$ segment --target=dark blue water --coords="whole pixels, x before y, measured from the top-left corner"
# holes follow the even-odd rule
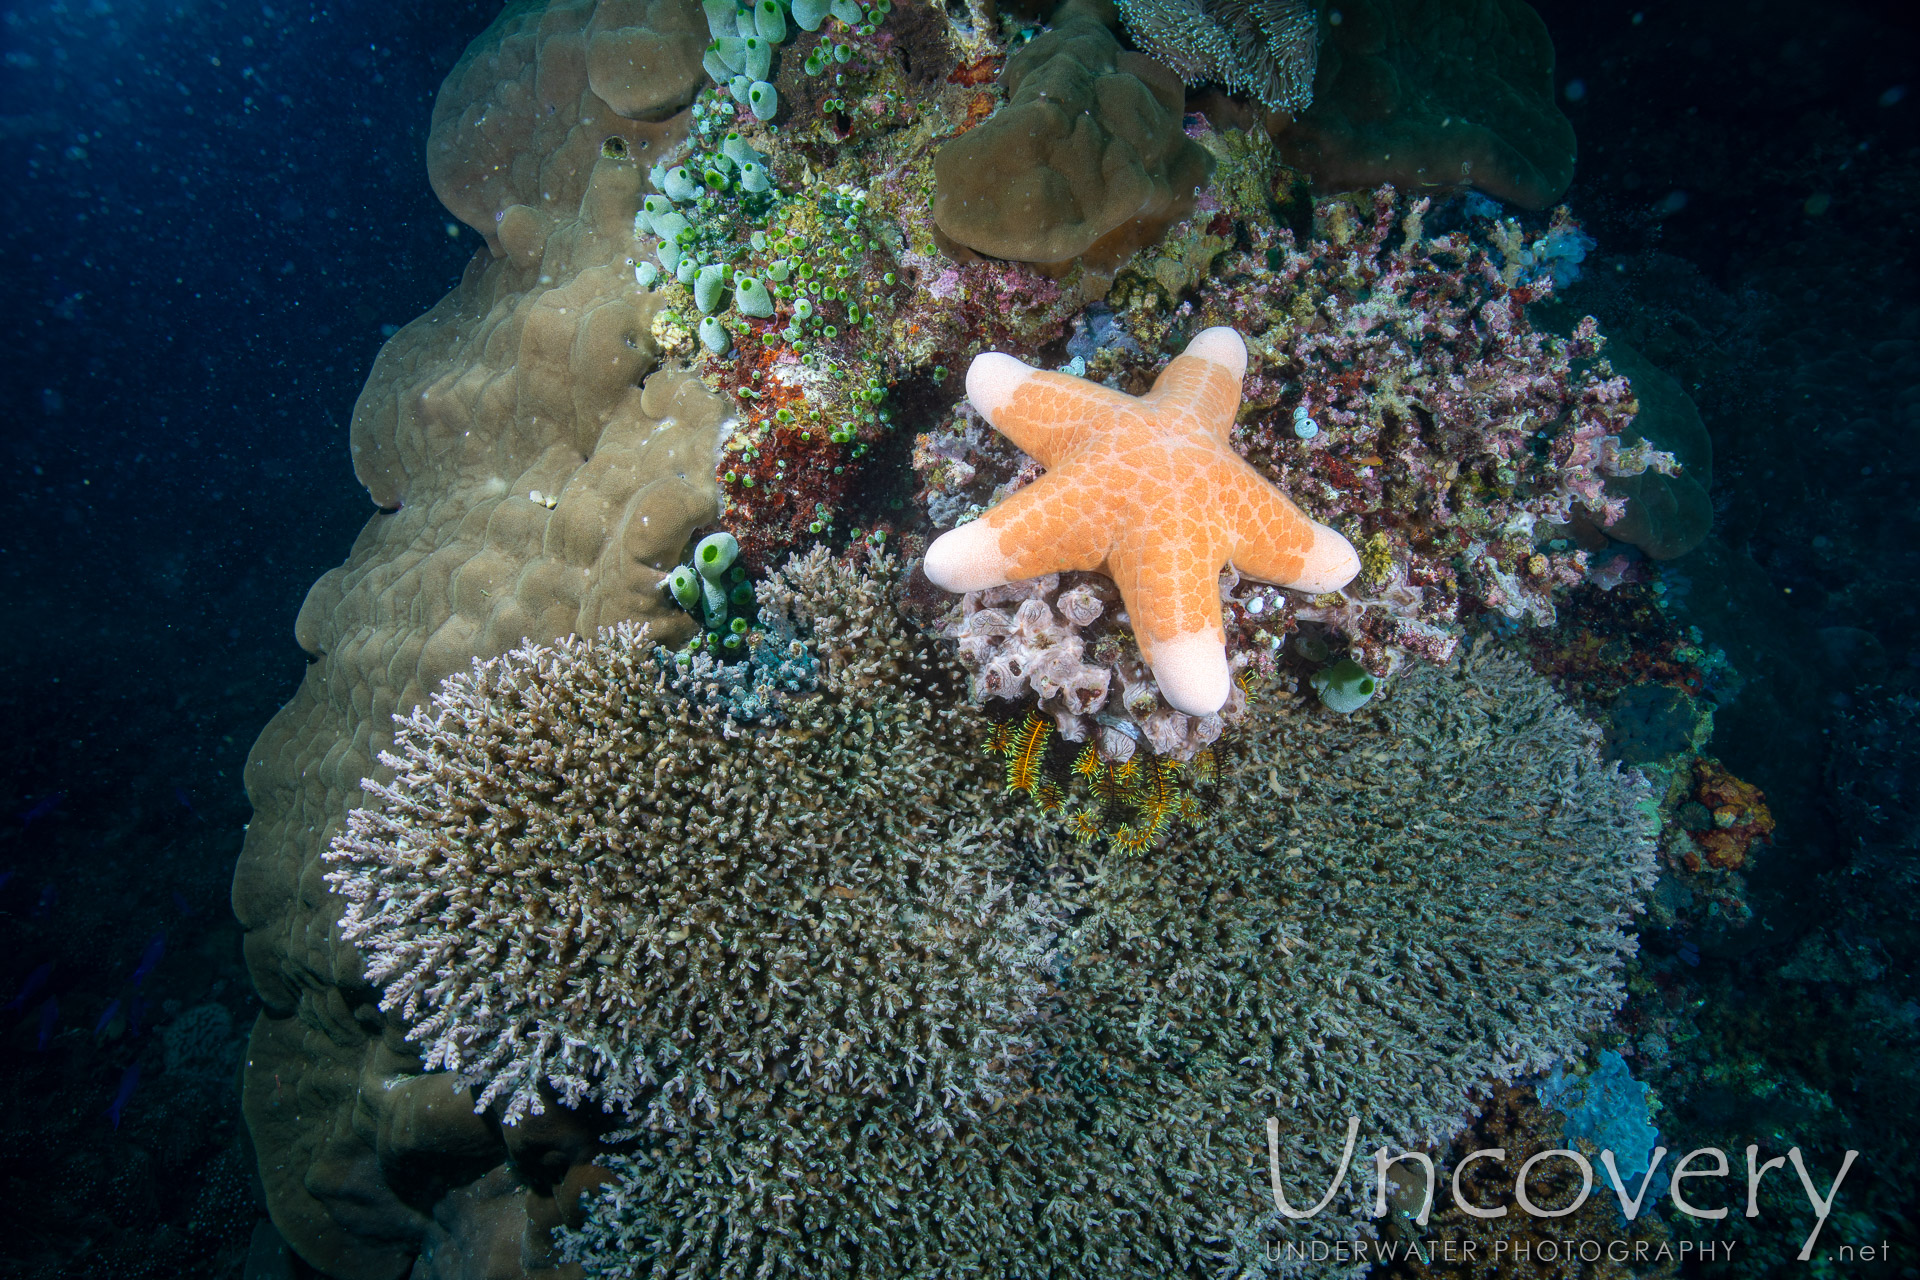
[[[0,1021],[0,1275],[239,1275],[261,1208],[229,1071],[153,1073],[151,1029],[185,1010],[217,1005],[238,1039],[256,1011],[225,896],[248,807],[239,780],[245,750],[304,670],[291,622],[312,580],[341,560],[371,509],[347,462],[345,422],[379,344],[449,289],[477,245],[428,192],[422,154],[434,90],[498,6],[466,0],[273,4],[73,1],[0,5],[0,445],[7,510],[0,547],[0,1002],[26,994]],[[1568,202],[1600,244],[1575,301],[1683,381],[1714,435],[1717,552],[1675,565],[1694,586],[1684,613],[1742,669],[1748,692],[1719,708],[1714,753],[1766,792],[1780,825],[1775,847],[1752,871],[1753,925],[1647,941],[1726,1015],[1716,1033],[1796,1100],[1765,1119],[1835,1148],[1868,1144],[1878,1179],[1917,1173],[1912,1041],[1897,1040],[1920,952],[1914,864],[1861,810],[1911,786],[1913,744],[1885,718],[1885,700],[1920,683],[1920,508],[1912,434],[1920,425],[1920,42],[1911,5],[1579,4],[1543,3],[1582,154]],[[1729,1132],[1747,1096],[1724,1082],[1673,1078],[1664,1129]],[[1816,933],[1871,957],[1786,1005],[1772,976]]]

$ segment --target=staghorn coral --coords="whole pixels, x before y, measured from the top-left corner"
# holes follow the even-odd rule
[[[721,699],[688,696],[674,670],[691,662],[651,643],[645,628],[623,623],[592,640],[524,647],[445,680],[431,705],[399,719],[389,783],[367,782],[376,807],[355,811],[329,853],[331,886],[348,902],[341,933],[362,946],[382,1003],[425,1048],[426,1066],[452,1071],[510,1124],[544,1109],[544,1089],[570,1109],[592,1101],[659,1135],[699,1127],[722,1113],[766,1108],[768,1084],[789,1081],[810,1092],[884,1096],[912,1112],[921,1131],[946,1132],[1003,1093],[1035,1010],[1046,921],[993,874],[996,850],[1021,834],[998,806],[970,727],[947,702],[954,677],[928,643],[906,633],[884,597],[890,561],[860,573],[814,550],[763,583],[764,609],[819,658],[818,687],[784,695],[780,724],[742,724]]]
[[[1008,57],[1002,76],[1005,104],[990,118],[945,145],[935,159],[934,220],[946,237],[988,257],[1064,266],[1084,257],[1110,268],[1191,210],[1194,192],[1211,174],[1211,157],[1185,137],[1181,127],[1184,96],[1177,76],[1150,58],[1123,48],[1087,6],[1069,4],[1056,14],[1051,29]]]
[[[1313,0],[1119,0],[1118,7],[1126,28],[1143,50],[1167,65],[1190,86],[1212,81],[1231,91],[1248,93],[1270,111],[1302,112],[1312,101],[1319,42],[1319,16]]]
[[[1599,761],[1596,735],[1514,656],[1482,643],[1447,669],[1420,667],[1351,717],[1260,690],[1252,712],[1257,729],[1221,755],[1217,806],[1161,850],[1138,857],[1105,845],[1043,848],[1045,886],[1070,925],[1058,941],[1057,986],[1021,1067],[1032,1088],[937,1138],[916,1132],[911,1109],[892,1098],[779,1087],[776,1110],[745,1109],[666,1139],[637,1134],[566,1249],[594,1276],[898,1276],[947,1274],[960,1258],[981,1274],[1014,1277],[1153,1277],[1277,1273],[1265,1245],[1278,1236],[1350,1239],[1371,1229],[1341,1210],[1287,1228],[1276,1220],[1266,1180],[1265,1119],[1280,1116],[1283,1167],[1324,1181],[1347,1114],[1361,1116],[1363,1146],[1441,1142],[1466,1123],[1472,1090],[1569,1055],[1622,999],[1618,969],[1634,945],[1625,928],[1653,873],[1643,782]]]

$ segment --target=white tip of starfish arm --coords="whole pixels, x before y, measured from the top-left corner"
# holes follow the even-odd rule
[[[1306,553],[1301,571],[1295,580],[1284,585],[1309,593],[1317,594],[1339,590],[1355,578],[1362,567],[1357,552],[1350,542],[1335,530],[1317,522],[1312,522],[1314,541]]]
[[[1242,334],[1230,327],[1219,326],[1206,329],[1194,337],[1185,350],[1184,354],[1204,359],[1228,370],[1236,381],[1244,377],[1248,362],[1248,354]]]
[[[923,569],[929,581],[949,592],[962,593],[1005,584],[1010,580],[1005,573],[1005,559],[1000,550],[1000,533],[982,520],[976,520],[940,535],[928,548],[923,563]]]
[[[1228,699],[1231,676],[1223,642],[1209,631],[1202,631],[1168,639],[1154,640],[1151,646],[1151,668],[1162,694],[1170,705],[1187,715],[1199,717],[1218,712]]]
[[[975,356],[969,368],[966,379],[966,389],[969,402],[991,422],[1010,401],[1019,387],[1036,373],[1035,369],[1014,357],[1001,352],[989,352]]]

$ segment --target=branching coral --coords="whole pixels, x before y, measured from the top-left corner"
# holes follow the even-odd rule
[[[763,584],[763,613],[800,636],[819,665],[817,690],[765,691],[781,712],[743,723],[719,689],[689,688],[692,659],[653,646],[644,628],[622,624],[591,640],[527,646],[447,679],[431,705],[399,719],[389,783],[367,782],[375,807],[355,811],[329,854],[331,883],[349,904],[341,928],[367,954],[369,975],[433,1067],[453,1071],[510,1122],[542,1110],[548,1088],[569,1108],[593,1100],[659,1133],[746,1111],[768,1115],[770,1086],[894,1099],[923,1131],[945,1132],[1006,1090],[1038,998],[1046,921],[995,872],[996,849],[1017,837],[969,731],[941,697],[955,682],[927,643],[903,633],[884,597],[884,571],[861,574],[814,551]]]
[[[1340,1210],[1291,1226],[1273,1214],[1265,1157],[1265,1120],[1280,1117],[1282,1166],[1324,1183],[1349,1113],[1361,1117],[1363,1146],[1441,1141],[1465,1123],[1474,1086],[1539,1068],[1568,1053],[1618,1005],[1629,918],[1653,874],[1643,782],[1599,761],[1595,734],[1516,658],[1482,645],[1448,668],[1416,668],[1386,697],[1347,717],[1262,690],[1252,711],[1259,728],[1221,757],[1217,806],[1162,849],[1136,856],[1102,844],[1049,851],[1044,883],[1062,919],[1056,987],[1020,1068],[1031,1088],[936,1140],[916,1132],[911,1110],[892,1097],[779,1088],[775,1111],[745,1109],[674,1139],[640,1138],[568,1247],[592,1274],[630,1277],[946,1275],[960,1258],[984,1276],[1149,1277],[1271,1274],[1265,1244],[1278,1233],[1348,1239],[1368,1228]]]

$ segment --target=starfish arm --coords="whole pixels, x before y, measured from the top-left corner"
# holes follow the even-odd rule
[[[973,591],[1066,570],[1095,570],[1106,560],[1109,543],[1101,513],[1089,510],[1077,497],[1078,487],[1068,471],[1049,472],[973,521],[942,534],[927,549],[923,570],[932,583],[951,592]]]
[[[1073,454],[1118,414],[1133,415],[1140,402],[1133,397],[1072,375],[1038,370],[1009,355],[992,351],[975,357],[967,376],[968,399],[987,421],[1022,450],[1051,469]]]
[[[1106,569],[1120,590],[1137,643],[1168,703],[1188,715],[1203,716],[1218,711],[1228,697],[1231,674],[1226,657],[1219,594],[1219,568],[1198,541],[1178,538],[1147,540],[1139,537],[1109,554]]]
[[[1361,565],[1353,547],[1341,534],[1313,520],[1243,461],[1226,479],[1221,496],[1222,515],[1233,534],[1230,559],[1237,571],[1253,579],[1317,594],[1341,589],[1357,575]]]
[[[1231,328],[1217,327],[1204,330],[1191,341],[1185,351],[1163,369],[1149,392],[1140,401],[1141,406],[1162,415],[1183,434],[1201,430],[1225,442],[1239,405],[1248,358],[1243,338]]]

